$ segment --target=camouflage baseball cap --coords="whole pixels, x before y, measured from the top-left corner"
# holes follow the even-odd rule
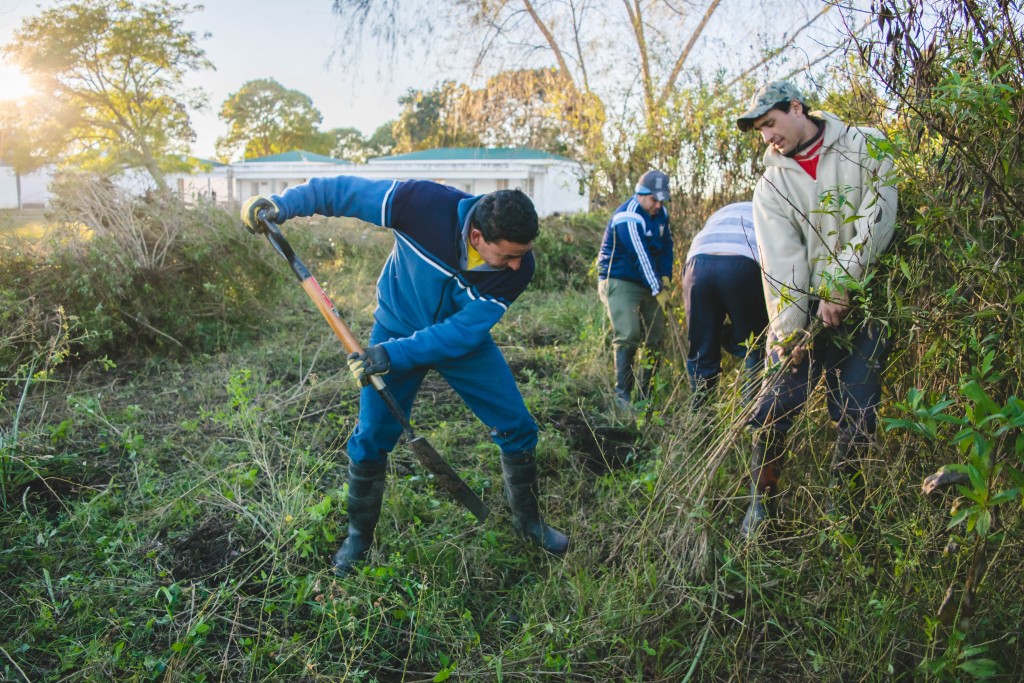
[[[793,100],[804,101],[801,91],[794,85],[787,81],[775,81],[763,86],[755,93],[750,102],[749,109],[736,120],[740,131],[747,132],[751,130],[755,121],[773,108],[776,104]]]
[[[636,194],[641,195],[653,195],[656,200],[660,202],[668,202],[670,197],[669,181],[668,176],[662,172],[657,170],[650,170],[643,174],[636,185],[635,190]]]

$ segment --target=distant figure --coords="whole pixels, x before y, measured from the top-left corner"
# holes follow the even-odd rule
[[[614,212],[606,228],[597,263],[599,296],[604,304],[611,323],[615,370],[614,399],[619,407],[632,411],[632,395],[636,378],[634,363],[639,348],[644,347],[653,352],[658,349],[664,332],[665,322],[662,306],[666,304],[670,292],[674,255],[668,212],[665,207],[670,197],[669,178],[658,170],[650,170],[642,175],[635,187],[635,194]],[[640,373],[640,399],[648,398],[653,374],[653,366]]]
[[[759,254],[753,224],[753,202],[746,201],[730,204],[714,212],[694,238],[686,258],[683,280],[683,290],[689,347],[686,364],[694,407],[705,404],[716,386],[721,372],[722,348],[737,357],[744,358],[743,397],[746,402],[751,401],[757,389],[760,369],[764,361],[763,333],[769,322],[764,299]],[[727,315],[732,326],[724,326]],[[748,339],[753,339],[754,344],[747,348]]]
[[[315,215],[352,217],[390,229],[395,243],[377,283],[377,304],[369,344],[362,353],[349,355],[350,369],[361,389],[358,424],[349,440],[348,536],[332,560],[335,572],[344,576],[366,558],[381,512],[388,458],[403,430],[375,389],[364,381],[370,375],[388,375],[388,387],[407,417],[423,380],[431,369],[440,374],[488,429],[500,451],[505,493],[513,513],[513,529],[535,545],[559,557],[567,552],[568,537],[543,522],[538,508],[536,447],[539,429],[523,401],[512,372],[489,332],[532,280],[535,264],[532,247],[540,226],[533,202],[520,190],[501,190],[477,197],[431,181],[373,180],[352,176],[313,179],[271,197],[253,196],[242,206],[242,220],[251,230],[263,230],[256,214],[264,209],[268,220],[280,223],[293,217]]]
[[[753,432],[751,500],[740,531],[750,538],[770,514],[769,503],[778,486],[787,433],[821,376],[825,376],[828,408],[837,430],[828,507],[833,515],[841,508],[859,506],[862,490],[861,462],[873,441],[881,392],[881,377],[891,345],[885,328],[854,309],[846,284],[863,280],[893,238],[898,194],[890,179],[893,159],[878,152],[869,141],[882,136],[878,130],[847,125],[830,113],[810,112],[799,89],[789,82],[774,82],[760,88],[737,123],[741,131],[757,130],[768,147],[764,156],[765,173],[756,186],[754,196],[754,226],[761,255],[767,307],[771,317],[769,343],[772,364],[788,362],[784,372],[767,373],[749,425]],[[822,327],[809,339],[812,318],[821,319]]]

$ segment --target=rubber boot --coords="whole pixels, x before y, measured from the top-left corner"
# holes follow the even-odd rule
[[[354,570],[354,564],[364,560],[372,542],[375,528],[379,520],[385,486],[387,462],[349,462],[349,484],[347,508],[349,521],[348,536],[333,558],[334,572],[340,576],[351,574]]]
[[[632,392],[635,381],[633,362],[637,351],[636,348],[625,346],[615,347],[615,369],[616,379],[615,390],[616,404],[621,408],[632,411]]]
[[[870,440],[862,435],[841,434],[837,438],[830,467],[830,477],[825,508],[825,516],[835,521],[854,518],[864,503],[864,479],[862,469],[862,463],[870,444]]]
[[[563,556],[567,551],[569,540],[567,536],[555,529],[544,524],[539,513],[537,495],[537,465],[533,451],[507,454],[502,452],[501,458],[505,493],[513,515],[513,527],[516,532],[540,548],[557,556]]]
[[[754,433],[752,449],[751,470],[751,499],[740,529],[741,534],[748,540],[754,538],[762,524],[772,516],[771,499],[777,492],[781,469],[782,456],[784,452],[784,435],[777,430],[763,429]]]

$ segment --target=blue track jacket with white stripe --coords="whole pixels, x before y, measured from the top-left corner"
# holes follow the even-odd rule
[[[279,209],[278,224],[292,217],[318,215],[355,218],[391,229],[396,241],[378,280],[376,320],[394,336],[382,345],[389,354],[392,370],[400,371],[458,357],[491,340],[490,330],[531,281],[536,266],[532,251],[523,256],[519,270],[482,265],[468,271],[467,241],[473,209],[480,198],[431,181],[372,180],[353,176],[314,179],[271,197]]]
[[[599,281],[609,278],[625,280],[645,285],[651,289],[652,295],[657,295],[661,288],[661,277],[671,278],[673,262],[673,242],[667,212],[663,206],[654,217],[649,216],[634,195],[615,211],[606,228],[597,263]]]

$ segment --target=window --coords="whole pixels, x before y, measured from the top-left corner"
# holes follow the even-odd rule
[[[509,189],[509,181],[506,179],[500,179],[496,181],[496,190],[505,190]]]

